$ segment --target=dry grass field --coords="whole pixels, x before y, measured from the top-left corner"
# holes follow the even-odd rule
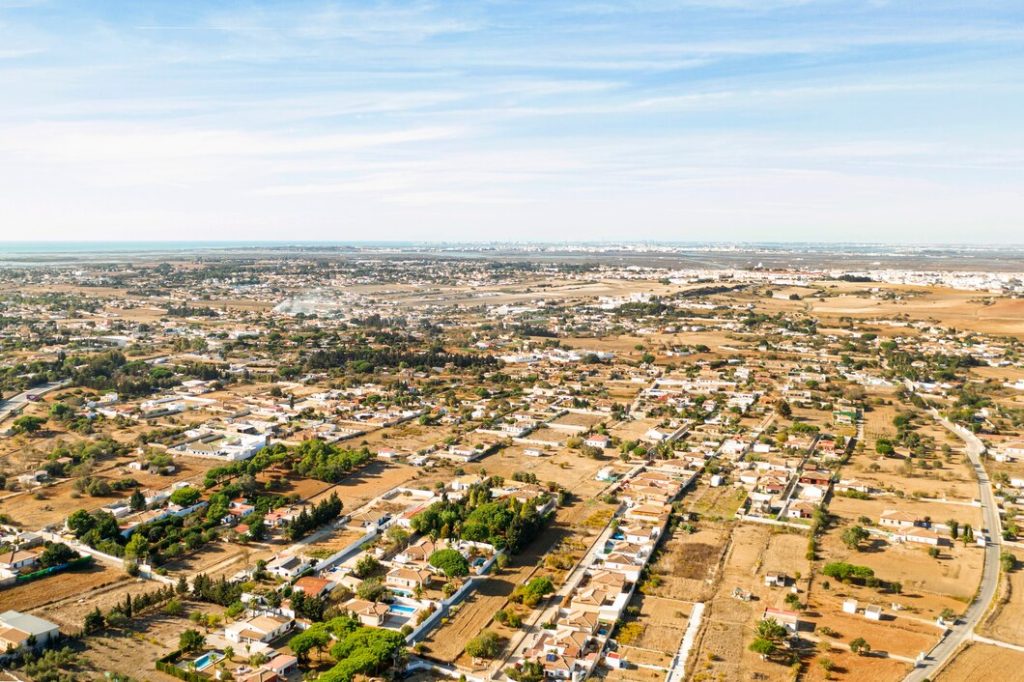
[[[975,546],[965,547],[959,543],[941,548],[938,559],[928,555],[927,546],[914,543],[894,543],[875,536],[862,543],[863,551],[850,550],[840,540],[841,530],[835,529],[821,537],[819,545],[821,556],[828,561],[843,561],[872,568],[876,576],[885,581],[898,581],[903,585],[902,594],[879,596],[877,591],[864,588],[866,595],[885,602],[896,602],[913,609],[924,618],[931,618],[947,607],[959,612],[974,593],[980,581],[984,558],[982,549]]]
[[[884,511],[893,509],[912,513],[922,518],[928,517],[934,522],[943,523],[949,519],[955,519],[961,524],[970,523],[976,531],[982,527],[981,508],[969,504],[961,503],[957,504],[915,499],[911,497],[900,498],[894,495],[880,495],[866,500],[836,496],[829,505],[830,512],[848,521],[855,522],[863,515],[876,524]]]
[[[539,481],[557,483],[576,495],[585,499],[593,496],[609,485],[605,482],[597,481],[595,477],[598,471],[604,467],[617,462],[610,453],[598,458],[592,458],[581,455],[579,451],[563,448],[550,450],[551,456],[535,457],[528,457],[522,454],[525,449],[532,446],[512,445],[482,458],[468,467],[467,471],[485,470],[488,475],[499,475],[509,479],[518,471],[535,475]]]
[[[819,645],[819,653],[805,665],[806,672],[800,679],[814,682],[828,680],[848,680],[852,682],[863,680],[896,682],[903,679],[910,670],[910,665],[899,660],[875,656],[859,656],[839,647],[831,647],[826,649],[824,645]],[[833,663],[831,669],[828,673],[820,662],[826,658]]]
[[[700,514],[702,518],[719,519],[729,519],[733,517],[748,496],[746,489],[729,486],[712,487],[701,480],[692,494],[688,496],[687,503],[688,511]]]
[[[1008,682],[1024,680],[1024,653],[992,645],[973,643],[961,651],[935,678],[935,682],[961,682],[965,680],[1003,680]]]
[[[154,669],[154,661],[176,649],[181,631],[193,626],[186,616],[194,610],[206,613],[219,613],[221,609],[206,604],[186,603],[186,612],[182,616],[174,617],[168,616],[156,609],[133,621],[128,628],[121,630],[108,630],[88,638],[88,647],[84,653],[95,669],[102,671],[118,672],[133,678],[158,682],[172,682],[177,679]],[[244,649],[238,655],[244,655]]]
[[[662,545],[650,572],[661,580],[661,584],[648,590],[651,595],[679,600],[694,601],[703,601],[710,598],[714,592],[721,559],[728,543],[729,527],[725,524],[701,522],[696,533],[690,534],[678,529]]]
[[[905,460],[882,457],[870,452],[855,455],[843,470],[843,478],[854,478],[876,489],[894,493],[900,492],[910,497],[917,496],[954,501],[969,502],[975,499],[978,493],[977,484],[962,452],[962,447],[957,447],[949,460],[940,457],[942,468],[923,469],[919,467],[912,467],[909,472]],[[881,497],[895,502],[899,499]]]
[[[999,593],[992,609],[978,626],[977,631],[982,635],[1010,643],[1024,646],[1024,630],[1021,625],[1024,620],[1024,571],[1019,567],[1010,573],[1002,573]],[[1024,557],[1024,552],[1016,549],[1013,553],[1016,557],[1019,564]]]
[[[34,611],[69,599],[76,600],[93,590],[130,581],[124,571],[99,564],[95,564],[86,570],[64,572],[54,576],[21,585],[0,590],[0,602],[5,610]]]
[[[718,679],[735,680],[750,679],[753,674],[765,675],[759,679],[782,682],[789,679],[789,671],[787,667],[763,661],[746,649],[753,637],[753,628],[763,611],[765,605],[759,601],[744,602],[731,597],[735,587],[746,589],[756,593],[759,589],[756,574],[771,536],[771,529],[766,526],[752,524],[734,525],[723,565],[723,570],[714,595],[707,605],[704,615],[704,624],[694,647],[697,673],[693,679],[713,680]]]

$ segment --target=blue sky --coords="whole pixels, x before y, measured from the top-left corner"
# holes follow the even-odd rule
[[[0,0],[0,239],[566,240],[1024,242],[1024,3],[771,0],[604,2],[192,2]]]

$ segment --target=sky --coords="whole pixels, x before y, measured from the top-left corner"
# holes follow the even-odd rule
[[[800,241],[1024,244],[1024,1],[749,0],[336,2],[218,2],[121,0],[0,0],[0,240],[39,240]]]

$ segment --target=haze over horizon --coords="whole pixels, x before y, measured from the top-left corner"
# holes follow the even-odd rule
[[[926,4],[792,0],[693,0],[634,3],[401,3],[283,2],[179,3],[0,0],[0,183],[0,240],[522,241],[699,242],[1021,243],[1024,212],[1024,6],[1011,2]]]

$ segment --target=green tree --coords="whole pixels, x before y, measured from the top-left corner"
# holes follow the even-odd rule
[[[130,497],[129,504],[130,508],[134,511],[143,511],[146,507],[146,502],[144,494],[139,489],[135,489]]]
[[[760,655],[763,659],[769,657],[775,653],[777,647],[772,641],[763,637],[756,637],[749,646],[749,650]]]
[[[192,629],[187,629],[179,635],[179,649],[186,652],[196,651],[202,648],[205,644],[205,638],[199,631]]]
[[[364,554],[356,563],[354,570],[355,575],[360,578],[366,578],[380,571],[382,565],[375,557],[370,554]]]
[[[131,559],[143,559],[148,556],[149,550],[149,542],[143,532],[137,532],[132,534],[125,548],[125,557]]]
[[[387,593],[387,589],[379,577],[373,577],[362,581],[356,591],[358,596],[363,599],[376,602],[382,599]]]
[[[516,682],[543,682],[545,675],[543,665],[537,661],[525,660],[519,666],[506,669],[505,672],[508,677]]]
[[[501,638],[494,632],[490,630],[484,630],[478,635],[470,640],[466,645],[465,649],[466,653],[475,658],[488,659],[494,659],[501,653],[503,646]]]
[[[554,591],[554,586],[550,578],[546,576],[542,576],[531,579],[526,585],[521,585],[514,590],[512,596],[512,600],[519,602],[527,606],[531,607],[535,606],[546,595]]]
[[[202,493],[197,489],[190,486],[186,486],[177,489],[171,494],[170,499],[171,503],[184,507],[188,507],[194,505],[199,499]]]
[[[860,543],[869,538],[871,534],[861,526],[856,525],[848,528],[843,532],[841,538],[843,543],[849,548],[860,552]]]
[[[39,431],[45,422],[45,419],[33,416],[25,415],[15,419],[12,425],[12,432],[16,434],[24,433],[30,435]]]
[[[871,647],[863,637],[858,637],[850,642],[850,651],[858,655],[865,655],[871,652]]]
[[[786,419],[792,418],[792,409],[788,402],[783,399],[778,399],[775,404],[775,410],[778,415]]]
[[[469,564],[465,557],[459,552],[453,549],[442,549],[436,551],[430,556],[429,561],[430,565],[441,570],[449,577],[457,577],[469,575]]]
[[[83,628],[86,633],[90,634],[100,631],[105,625],[105,618],[97,606],[94,610],[86,614],[83,623]]]
[[[172,598],[164,605],[163,610],[164,613],[171,616],[181,616],[184,612],[184,607],[181,601],[175,598]]]
[[[786,628],[773,618],[768,618],[760,620],[756,627],[757,636],[773,642],[777,642],[781,641],[785,638],[787,633]]]
[[[44,568],[61,565],[79,557],[79,553],[62,543],[57,543],[47,542],[43,551],[39,557],[39,567]]]
[[[962,539],[965,546],[974,542],[975,538],[973,529],[970,523],[963,526]]]

